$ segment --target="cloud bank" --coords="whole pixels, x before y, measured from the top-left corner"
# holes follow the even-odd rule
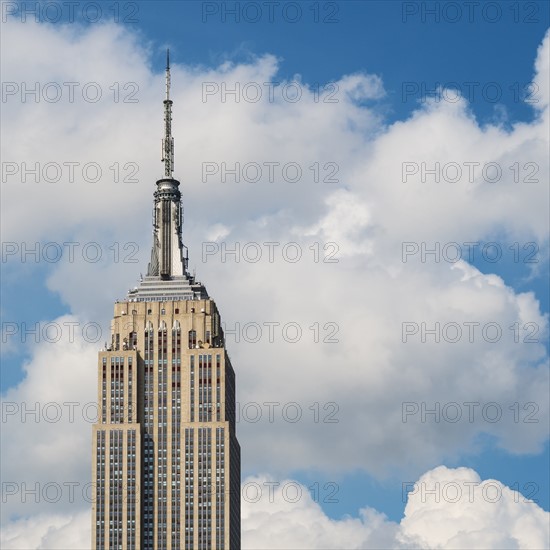
[[[427,102],[408,119],[388,126],[371,101],[384,97],[383,82],[374,74],[341,75],[335,102],[325,101],[297,77],[302,93],[299,102],[265,94],[259,102],[222,100],[221,93],[205,97],[205,83],[218,88],[277,81],[278,60],[271,55],[211,68],[173,64],[176,176],[181,180],[186,214],[184,234],[194,268],[220,306],[226,326],[228,348],[237,372],[240,421],[238,431],[247,470],[284,475],[304,468],[341,473],[359,469],[380,477],[396,471],[414,479],[443,461],[479,451],[479,435],[488,434],[507,453],[537,453],[548,435],[547,320],[533,292],[517,292],[499,276],[482,273],[465,260],[453,262],[415,254],[403,261],[403,244],[471,242],[535,243],[542,261],[548,244],[548,34],[536,55],[533,81],[540,87],[534,122],[515,124],[511,130],[495,125],[479,126],[464,99],[455,103]],[[21,48],[2,48],[3,79],[19,85],[41,83],[97,83],[104,95],[98,100],[24,101],[16,93],[3,108],[3,158],[20,170],[2,182],[2,235],[15,243],[55,242],[100,243],[104,256],[97,262],[64,258],[49,268],[45,285],[65,302],[70,315],[54,321],[108,324],[112,300],[121,297],[144,268],[150,243],[150,200],[161,166],[156,156],[162,131],[162,75],[150,70],[151,47],[134,34],[111,25],[84,28],[12,23],[4,24],[2,41],[20,44]],[[349,547],[408,544],[447,548],[465,545],[499,548],[547,547],[537,505],[508,506],[504,489],[502,502],[494,507],[434,506],[409,499],[402,523],[395,526],[374,510],[364,509],[359,518],[333,522],[313,503],[304,502],[289,544],[294,547],[336,548],[344,539]],[[80,416],[62,423],[33,422],[14,414],[2,431],[3,478],[15,482],[88,481],[90,424]],[[95,400],[96,354],[99,344],[65,339],[55,344],[44,342],[34,345],[25,380],[2,396],[12,403],[87,402]],[[69,519],[70,505],[59,504],[60,516],[44,515],[49,508],[33,501],[15,504],[4,517],[11,547],[53,548],[60,535],[77,549],[87,514]],[[290,512],[283,507],[247,510],[243,526],[248,547],[276,548],[285,538],[276,528]],[[137,243],[136,263],[112,260],[112,243]],[[67,169],[56,183],[41,170],[49,163],[78,163],[73,182]],[[260,180],[239,169],[239,181],[224,168],[253,164],[263,168]],[[29,266],[15,253],[4,266],[8,278]],[[20,179],[23,163],[40,166],[38,181]],[[103,175],[93,184],[80,167],[97,162]],[[137,164],[137,183],[122,181]],[[426,473],[429,481],[442,472],[437,468]],[[311,525],[318,525],[324,535],[316,538]],[[423,326],[440,336],[423,335]],[[437,168],[440,182],[428,173]],[[453,341],[458,325],[462,338]],[[271,259],[267,243],[275,243]]]

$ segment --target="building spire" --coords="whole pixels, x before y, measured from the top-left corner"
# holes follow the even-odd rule
[[[167,48],[166,67],[166,97],[164,101],[164,127],[165,131],[163,140],[162,141],[162,157],[161,161],[164,162],[165,167],[164,178],[173,178],[174,162],[174,142],[171,130],[172,114],[171,110],[173,101],[170,98],[170,73],[169,50]]]
[[[164,102],[164,116],[165,130],[162,142],[162,161],[165,165],[164,176],[156,182],[157,189],[154,193],[153,226],[153,244],[147,276],[159,277],[164,280],[170,280],[176,277],[190,278],[187,269],[188,264],[187,249],[183,244],[182,237],[183,211],[179,188],[180,182],[173,178],[174,162],[174,142],[171,129],[172,115],[171,108],[173,103],[170,97],[170,72],[169,51],[167,51],[166,62],[166,96]]]

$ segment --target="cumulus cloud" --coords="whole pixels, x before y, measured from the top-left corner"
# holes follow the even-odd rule
[[[475,471],[467,468],[451,469],[441,466],[425,473],[417,482],[406,487],[410,490],[404,515],[399,523],[390,521],[376,510],[366,507],[360,510],[358,517],[347,517],[337,520],[328,518],[307,488],[289,480],[285,480],[275,487],[270,479],[262,477],[248,479],[243,487],[250,486],[249,502],[243,501],[243,547],[263,549],[297,548],[306,549],[427,548],[540,549],[547,548],[549,540],[548,513],[520,493],[509,488],[494,480],[481,480]],[[267,489],[274,486],[273,493]],[[257,494],[262,497],[256,502]]]
[[[549,325],[533,292],[515,292],[500,276],[482,273],[466,262],[420,261],[419,253],[403,262],[402,243],[475,242],[490,238],[536,243],[542,251],[548,244],[547,34],[536,56],[534,81],[541,87],[536,120],[505,128],[479,125],[463,99],[454,104],[431,101],[406,120],[387,126],[374,104],[384,93],[380,78],[366,74],[341,75],[336,102],[324,102],[315,89],[302,82],[300,102],[284,101],[278,91],[272,102],[265,90],[259,102],[220,100],[222,87],[277,81],[278,60],[270,55],[211,68],[186,66],[180,59],[173,66],[174,131],[176,143],[176,175],[182,182],[185,212],[184,241],[189,245],[192,265],[218,303],[227,326],[227,344],[238,376],[239,435],[248,470],[286,474],[304,467],[343,472],[359,468],[378,476],[392,470],[415,476],[448,458],[475,452],[479,434],[490,434],[506,452],[539,452],[548,435],[547,354],[543,344]],[[21,182],[17,174],[3,182],[2,233],[5,241],[99,242],[103,250],[102,261],[69,261],[66,255],[48,271],[46,287],[60,296],[76,320],[92,319],[106,326],[114,298],[121,298],[145,268],[150,242],[150,209],[155,180],[162,174],[157,145],[162,134],[162,75],[150,69],[151,48],[130,32],[108,25],[79,29],[7,22],[2,39],[22,46],[2,49],[3,80],[27,84],[55,82],[97,82],[105,94],[98,103],[63,98],[57,103],[10,98],[2,128],[3,159],[19,166],[62,162],[99,163],[103,176],[97,183],[84,182],[81,172],[72,183],[66,171],[59,182]],[[38,480],[88,479],[90,428],[82,419],[63,428],[6,426],[2,435],[3,466],[14,480],[31,471]],[[2,397],[11,402],[94,400],[97,346],[62,343],[37,345],[22,383]],[[334,526],[313,504],[303,511],[324,527],[330,545],[349,532],[350,544],[427,535],[413,528],[423,523],[412,506],[399,528],[372,511]],[[476,534],[453,532],[451,524],[418,544],[449,547]],[[136,242],[138,263],[113,259],[111,245]],[[506,539],[480,538],[480,544],[528,547],[517,531],[507,531]],[[421,174],[437,165],[462,170],[454,183]],[[127,177],[126,163],[138,164],[137,183],[114,181],[115,162]],[[453,332],[423,338],[423,324],[462,331],[461,339],[452,343]],[[138,103],[114,102],[112,87],[118,82],[127,99],[137,84]],[[487,182],[482,167],[491,162],[503,169],[500,181]],[[241,252],[250,243],[263,252],[260,261],[246,261]],[[241,168],[248,163],[260,165],[263,177],[255,183]],[[250,526],[273,522],[272,516],[249,513]],[[8,277],[22,267],[17,254],[4,266]],[[204,254],[203,241],[215,241],[219,248],[211,257]],[[23,514],[37,513],[40,507],[27,503],[14,511]],[[432,518],[455,509],[442,507],[427,513]],[[489,525],[498,506],[482,512]],[[226,173],[239,163],[240,181]],[[256,544],[255,533],[246,528],[247,544]],[[514,163],[520,167],[521,182],[514,181]],[[205,97],[205,82],[219,91]],[[538,182],[525,180],[534,166]],[[424,414],[439,403],[439,416]],[[266,242],[277,243],[272,260]],[[323,548],[305,532],[302,540]],[[252,336],[257,324],[262,331],[258,342]],[[267,167],[278,162],[273,180]],[[237,255],[222,256],[225,249],[238,250]],[[292,181],[298,165],[303,176]],[[283,440],[286,446],[273,446],[273,440]],[[410,330],[404,342],[404,322]]]
[[[68,514],[41,514],[28,519],[21,519],[13,522],[3,528],[0,540],[3,548],[13,550],[27,550],[31,549],[41,550],[45,549],[54,550],[66,549],[77,550],[89,550],[91,534],[90,529],[91,522],[89,510],[72,515]]]
[[[419,255],[403,263],[402,242],[481,240],[505,228],[506,237],[534,239],[542,249],[547,230],[545,174],[547,140],[542,121],[519,125],[510,132],[494,127],[480,128],[464,102],[429,104],[404,121],[384,129],[375,108],[362,105],[356,98],[378,98],[383,92],[379,79],[369,75],[343,76],[337,103],[323,103],[304,83],[303,100],[293,103],[264,95],[261,102],[221,100],[220,93],[204,98],[204,83],[228,87],[277,80],[277,58],[268,54],[244,64],[227,63],[208,69],[175,64],[173,69],[177,175],[181,179],[186,211],[185,239],[191,249],[191,261],[221,307],[228,330],[228,345],[238,371],[240,406],[253,402],[263,408],[266,431],[243,415],[240,430],[251,466],[268,460],[271,468],[298,468],[306,462],[324,468],[367,468],[371,473],[401,465],[403,448],[414,448],[411,462],[421,469],[459,451],[469,450],[480,431],[496,435],[498,444],[512,452],[537,452],[546,438],[548,401],[542,392],[547,376],[542,341],[548,328],[534,295],[515,292],[496,276],[482,274],[462,262],[420,263]],[[24,53],[37,43],[32,31],[59,51],[55,63],[38,51],[28,65],[4,52],[6,77],[14,81],[96,81],[107,91],[114,78],[139,84],[139,103],[115,103],[109,95],[97,103],[13,103],[4,131],[13,136],[5,146],[7,159],[49,162],[62,150],[66,158],[102,161],[106,171],[99,184],[27,182],[32,192],[22,195],[11,180],[6,183],[3,231],[8,240],[20,236],[31,241],[42,238],[104,244],[102,262],[63,260],[53,265],[47,279],[47,289],[57,292],[75,314],[107,324],[111,300],[124,294],[146,264],[151,193],[160,165],[154,166],[161,123],[162,75],[149,71],[147,50],[131,33],[106,25],[79,32],[45,26],[6,24],[6,37],[26,43]],[[441,163],[538,161],[540,184],[514,184],[507,169],[506,179],[494,185],[464,178],[454,185],[403,179],[403,162]],[[538,424],[518,423],[509,413],[494,424],[478,413],[472,422],[465,409],[460,423],[422,422],[421,415],[403,422],[403,403],[425,404],[472,401],[482,406],[495,401],[504,412],[513,404],[536,403]],[[257,183],[222,176],[222,164],[297,163],[304,173],[300,182],[285,181],[280,172],[271,182],[266,171]],[[140,158],[139,184],[110,183],[110,161]],[[430,326],[458,323],[463,335],[458,343],[422,341],[422,322]],[[297,448],[294,462],[268,450],[272,437],[284,434],[289,445]],[[242,251],[249,242],[264,253],[257,264],[222,253],[224,248]],[[122,248],[116,263],[109,244],[134,240],[140,249],[127,263]],[[132,53],[125,56],[101,56],[90,45],[98,41]],[[480,329],[492,322],[504,331],[497,344],[486,341]],[[297,402],[304,414],[294,425],[281,413],[288,402]],[[43,122],[33,126],[32,141],[16,117],[33,115]],[[241,329],[250,322],[263,328],[261,340],[253,343]],[[288,323],[298,323],[302,338],[294,344],[283,330]],[[216,240],[220,251],[212,257],[204,254],[203,238]],[[279,402],[276,422],[269,423],[264,402]],[[403,342],[403,322],[419,324],[419,332]],[[338,406],[333,425],[309,409],[319,404],[328,416]],[[335,453],[349,446],[350,434],[360,434],[342,462]],[[536,341],[523,345],[527,325],[537,327]],[[205,178],[202,162],[216,163],[216,177]],[[466,323],[480,323],[471,343]],[[336,444],[326,452],[323,447],[328,431]],[[264,242],[278,242],[272,261]],[[76,73],[72,59],[80,54],[85,61]],[[265,323],[276,323],[273,342]],[[296,242],[302,258],[293,262],[295,247]],[[5,270],[18,267],[17,255]],[[497,370],[499,384],[479,383],[494,379]],[[507,328],[519,322],[517,335]],[[97,127],[106,138],[97,141]],[[255,365],[261,355],[262,370]]]
[[[35,335],[19,333],[9,339],[28,339],[33,360],[24,365],[25,379],[16,387],[10,389],[2,395],[2,429],[1,433],[2,463],[2,498],[6,504],[1,511],[3,522],[12,517],[24,517],[40,512],[58,513],[71,510],[75,503],[90,502],[90,458],[92,426],[97,416],[97,372],[93,367],[97,362],[97,352],[104,342],[98,340],[100,328],[72,316],[67,315],[47,322],[37,324],[39,344],[33,343]]]
[[[318,496],[305,486],[291,479],[277,480],[265,475],[247,478],[242,485],[242,545],[244,549],[278,550],[288,548],[309,550],[386,548],[391,549],[443,549],[468,548],[508,550],[542,550],[549,547],[549,514],[524,495],[505,486],[495,480],[481,480],[476,472],[467,468],[451,469],[441,466],[425,473],[417,482],[406,485],[409,492],[404,516],[399,523],[390,521],[385,515],[369,507],[362,508],[356,517],[346,516],[339,519],[329,518],[317,502]],[[13,523],[2,533],[2,547],[11,550],[70,548],[76,550],[89,548],[90,518],[86,511],[70,516],[39,516],[29,520],[20,520]]]
[[[403,538],[417,542],[422,548],[512,548],[517,549],[548,548],[550,540],[549,515],[525,495],[510,488],[495,480],[481,480],[476,472],[468,468],[451,469],[441,466],[424,474],[412,488],[405,510],[405,516],[401,522],[400,527]]]

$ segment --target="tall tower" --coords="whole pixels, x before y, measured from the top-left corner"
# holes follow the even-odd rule
[[[92,549],[97,550],[172,550],[179,549],[238,550],[240,546],[240,450],[235,431],[235,375],[226,350],[219,312],[203,285],[188,273],[187,252],[182,240],[182,209],[179,182],[173,178],[174,149],[171,131],[170,67],[167,53],[164,117],[165,134],[162,143],[164,177],[157,181],[154,195],[152,252],[147,274],[125,299],[116,302],[111,327],[111,341],[98,355],[98,421],[93,427],[92,480],[96,487],[92,510]]]

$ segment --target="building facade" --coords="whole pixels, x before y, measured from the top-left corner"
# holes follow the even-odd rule
[[[172,550],[179,549],[238,550],[240,546],[240,449],[235,430],[235,374],[226,350],[219,311],[203,285],[189,274],[187,252],[182,240],[183,215],[178,181],[173,178],[174,150],[171,128],[170,70],[167,58],[164,110],[165,135],[163,141],[164,178],[157,181],[154,195],[152,252],[147,274],[125,299],[116,302],[111,328],[111,340],[98,355],[98,421],[93,427],[92,479],[95,491],[92,509],[92,548],[96,550]]]

